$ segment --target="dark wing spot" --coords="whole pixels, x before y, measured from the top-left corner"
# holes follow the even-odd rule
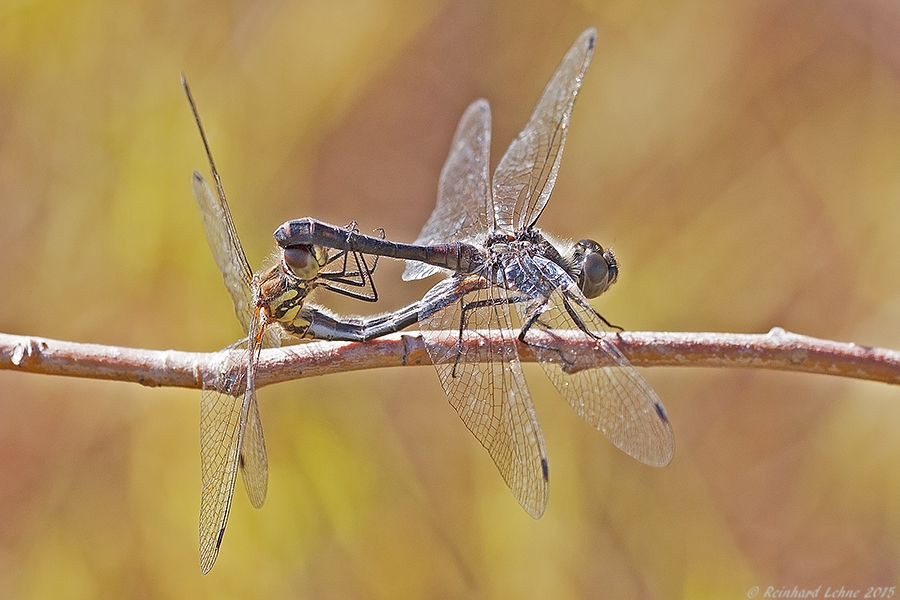
[[[216,548],[217,550],[220,548],[221,544],[224,534],[225,528],[223,527],[219,532],[216,544]]]
[[[664,422],[668,423],[668,419],[662,404],[657,402],[654,406],[658,416]]]
[[[546,458],[542,458],[541,461],[542,473],[544,481],[549,481],[549,467],[548,462]]]

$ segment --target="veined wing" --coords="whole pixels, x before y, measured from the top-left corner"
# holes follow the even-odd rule
[[[268,467],[266,449],[256,393],[254,378],[258,358],[254,358],[254,363],[251,369],[254,373],[254,377],[250,378],[249,400],[248,413],[242,439],[239,463],[243,482],[252,506],[257,509],[262,507],[265,501],[267,493]]]
[[[595,43],[596,31],[591,28],[581,34],[567,53],[544,90],[527,124],[512,143],[496,168],[493,180],[493,190],[495,222],[500,230],[511,232],[533,226],[547,202],[556,180],[574,103],[586,69],[591,59]]]
[[[514,338],[508,338],[511,326],[508,292],[499,286],[486,286],[486,281],[477,275],[465,277],[456,276],[440,282],[424,297],[419,323],[428,350],[450,403],[468,428],[487,450],[513,494],[525,510],[534,518],[540,517],[546,508],[548,493],[547,454],[542,434],[520,364]],[[465,347],[458,346],[463,305],[467,307],[465,311],[464,336],[490,335],[479,340],[479,346],[460,353]]]
[[[216,389],[204,390],[201,403],[201,464],[202,484],[199,535],[201,571],[206,574],[213,566],[223,537],[232,502],[237,471],[240,467],[251,503],[258,509],[264,502],[267,489],[267,459],[255,391],[255,372],[262,335],[259,311],[254,311],[250,326],[251,335],[241,347],[227,350]]]
[[[453,139],[450,153],[440,175],[436,207],[414,244],[425,245],[449,242],[479,240],[492,224],[493,217],[490,198],[489,167],[491,117],[488,102],[482,99],[472,103],[462,116]],[[408,260],[403,276],[404,280],[420,279],[441,271],[440,268]]]
[[[254,308],[252,285],[252,271],[239,239],[224,193],[221,189],[215,195],[200,173],[195,171],[192,178],[192,188],[203,218],[205,233],[216,263],[223,277],[224,284],[232,299],[235,312],[245,334],[249,332],[250,323]],[[261,347],[267,348],[280,346],[281,340],[275,331],[266,329]]]
[[[540,299],[530,304],[517,304],[523,322],[537,310],[543,310],[525,337],[525,341],[533,341],[532,348],[541,365],[559,392],[583,419],[600,431],[616,446],[634,458],[651,466],[666,466],[674,455],[674,437],[662,403],[652,388],[609,339],[601,335],[606,331],[600,318],[581,293],[574,281],[556,264],[541,257],[534,257],[534,261],[518,265],[528,271],[521,274],[531,281],[543,281],[546,304]],[[580,331],[594,339],[593,352],[580,354],[553,332],[560,330]],[[548,336],[536,342],[537,333]],[[579,370],[570,372],[573,365],[578,365]]]
[[[217,265],[222,274],[225,285],[233,301],[236,315],[245,333],[249,332],[250,320],[253,309],[253,297],[250,285],[252,272],[239,240],[227,203],[222,196],[215,195],[200,173],[195,171],[192,178],[193,192],[202,214],[207,240]]]
[[[206,389],[203,393],[201,403],[200,431],[202,484],[199,529],[200,565],[203,573],[207,573],[215,562],[229,512],[238,468],[238,452],[241,441],[242,401],[246,378],[246,348],[228,350],[223,362],[219,384],[221,389]]]
[[[227,289],[232,298],[236,315],[246,334],[251,330],[251,320],[254,313],[251,269],[242,248],[223,190],[215,195],[201,175],[195,171],[193,178],[193,190],[202,214],[208,242]],[[258,508],[264,503],[267,486],[267,462],[264,439],[255,391],[251,385],[251,401],[249,406],[241,450],[241,463],[243,478],[252,504]],[[256,324],[263,329],[261,343],[263,348],[280,346],[280,338],[275,329],[267,328],[261,323]],[[252,367],[248,362],[252,353],[248,347],[237,363],[226,368],[246,371]],[[218,402],[238,401],[224,392]],[[217,402],[210,399],[204,401],[206,405]],[[211,390],[204,394],[209,397],[215,393]]]
[[[199,533],[201,570],[205,574],[213,567],[220,546],[231,505],[237,469],[241,469],[248,494],[254,507],[259,508],[264,502],[267,490],[267,458],[254,381],[259,348],[280,345],[280,339],[274,331],[268,331],[259,311],[254,306],[253,275],[237,233],[199,115],[186,79],[182,73],[182,84],[201,136],[216,186],[215,195],[198,171],[193,173],[192,188],[203,218],[207,240],[234,305],[236,315],[247,337],[243,343],[232,346],[226,355],[213,387],[204,389],[201,404],[201,463],[202,485]]]

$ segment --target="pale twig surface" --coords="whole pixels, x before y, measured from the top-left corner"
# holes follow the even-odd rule
[[[676,366],[765,369],[823,374],[896,384],[900,383],[900,351],[806,337],[776,328],[766,334],[627,332],[608,335],[635,366]],[[214,381],[228,350],[211,353],[195,353],[170,350],[162,351],[77,343],[27,336],[0,334],[0,368],[25,372],[139,383],[148,386],[202,388],[204,381]],[[290,380],[367,369],[430,364],[423,341],[416,331],[391,335],[368,342],[315,342],[262,351],[256,382],[257,387]],[[579,332],[563,332],[554,334],[568,339],[572,346],[593,347],[596,343]],[[479,332],[467,332],[462,342],[477,348],[484,344]],[[520,359],[528,363],[535,360],[528,346],[517,342]],[[447,344],[458,343],[458,332],[448,332]],[[571,365],[570,370],[577,370],[579,365]]]

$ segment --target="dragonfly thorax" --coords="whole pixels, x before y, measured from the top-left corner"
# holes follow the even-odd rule
[[[269,322],[291,323],[301,308],[306,298],[315,286],[316,279],[302,279],[296,276],[284,260],[263,271],[256,278],[254,304],[261,309]]]

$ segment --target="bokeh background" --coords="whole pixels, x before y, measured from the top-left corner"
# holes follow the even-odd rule
[[[209,170],[178,79],[183,70],[192,84],[249,259],[258,266],[273,246],[271,232],[285,219],[308,215],[412,241],[433,207],[438,175],[456,123],[468,103],[480,96],[492,102],[495,162],[525,121],[557,63],[583,28],[597,26],[598,44],[574,116],[559,181],[540,225],[558,236],[594,238],[615,248],[622,264],[620,283],[594,305],[613,321],[633,330],[764,332],[775,326],[823,338],[900,348],[900,7],[890,0],[781,0],[637,2],[169,1],[161,2],[4,0],[0,10],[0,331],[77,341],[211,352],[239,338],[240,330],[205,241],[189,182],[192,169]],[[657,369],[644,371],[669,410],[677,441],[676,458],[666,469],[650,469],[628,458],[578,419],[533,364],[526,367],[551,457],[551,498],[545,517],[535,522],[518,507],[487,456],[449,407],[430,366],[353,373],[265,388],[260,395],[271,469],[269,498],[261,511],[252,510],[240,483],[219,560],[208,577],[199,573],[197,546],[199,491],[198,392],[0,372],[0,598],[744,598],[753,586],[798,589],[894,587],[900,574],[900,390],[881,384],[764,371]],[[432,282],[402,283],[401,266],[384,263],[376,275],[383,301],[376,307],[320,296],[320,300],[345,313],[394,308],[420,297]]]

